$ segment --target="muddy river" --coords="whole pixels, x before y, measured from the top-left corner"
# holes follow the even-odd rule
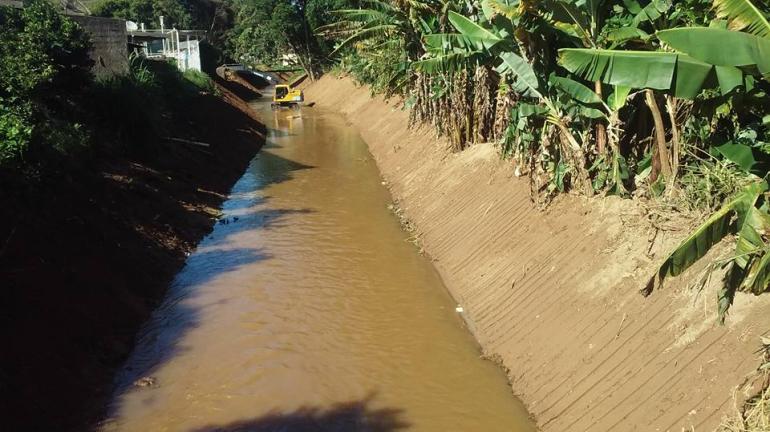
[[[223,219],[200,245],[175,280],[167,296],[139,337],[135,350],[118,377],[118,385],[105,431],[339,431],[344,432],[435,431],[526,432],[534,430],[521,403],[513,395],[501,370],[484,360],[429,260],[420,255],[388,207],[390,198],[365,143],[341,116],[313,108],[272,112],[265,103],[255,104],[269,130],[268,141],[233,190],[224,207]]]

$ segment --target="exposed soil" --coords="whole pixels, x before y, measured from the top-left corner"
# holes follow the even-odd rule
[[[0,304],[0,416],[3,430],[46,431],[84,430],[98,418],[110,393],[113,373],[130,351],[137,331],[162,297],[170,281],[184,263],[186,257],[217,220],[219,206],[264,140],[265,129],[254,117],[246,104],[230,90],[220,86],[222,98],[203,94],[187,109],[188,122],[173,133],[173,137],[209,143],[210,147],[175,141],[158,142],[159,153],[146,161],[105,155],[67,178],[45,179],[27,191],[4,187],[0,192],[2,226],[0,230],[0,281],[2,300]]]
[[[530,201],[528,180],[516,178],[511,163],[500,161],[492,144],[476,145],[460,153],[450,153],[448,144],[427,128],[407,130],[408,116],[400,102],[371,98],[368,88],[356,87],[351,80],[327,76],[305,89],[307,102],[345,112],[367,142],[403,216],[410,220],[422,249],[432,257],[450,292],[464,309],[465,318],[489,358],[499,362],[509,373],[513,390],[521,397],[543,431],[711,431],[747,396],[736,389],[758,365],[759,336],[770,331],[770,296],[739,295],[724,327],[716,323],[716,276],[701,294],[688,288],[701,275],[706,259],[646,299],[638,292],[672,246],[686,235],[687,220],[652,223],[645,203],[611,198],[588,199],[562,195],[543,212]]]

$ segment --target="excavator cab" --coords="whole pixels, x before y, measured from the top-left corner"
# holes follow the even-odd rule
[[[275,110],[281,107],[291,107],[294,109],[299,109],[301,104],[304,100],[304,96],[301,90],[293,89],[288,85],[282,84],[280,85],[276,85],[275,88],[271,108]]]

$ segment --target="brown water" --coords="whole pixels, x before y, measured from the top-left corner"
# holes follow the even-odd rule
[[[526,412],[511,392],[502,371],[481,358],[477,345],[465,328],[431,263],[416,250],[387,207],[391,200],[364,142],[340,116],[310,108],[274,113],[256,104],[271,131],[266,145],[234,188],[224,207],[226,219],[203,241],[177,277],[167,297],[143,331],[136,348],[119,377],[119,387],[112,406],[112,419],[104,429],[124,431],[397,431],[533,431]],[[142,377],[152,377],[153,385],[139,386],[131,384]]]

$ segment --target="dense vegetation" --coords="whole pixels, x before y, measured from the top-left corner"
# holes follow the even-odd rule
[[[49,1],[33,0],[23,9],[0,7],[0,94],[0,167],[3,174],[16,173],[4,178],[20,177],[27,180],[60,168],[69,163],[79,163],[99,151],[106,150],[151,155],[153,145],[162,134],[164,126],[173,114],[175,106],[180,106],[201,90],[211,91],[211,83],[207,76],[191,72],[184,76],[173,65],[162,62],[145,62],[133,58],[128,75],[95,79],[89,71],[92,63],[88,56],[91,45],[88,35],[74,22],[57,12]]]
[[[87,36],[79,26],[59,14],[47,3],[37,1],[22,10],[0,7],[0,69],[0,163],[21,158],[33,143],[49,142],[62,151],[68,151],[80,144],[82,132],[79,123],[71,121],[70,112],[75,103],[77,90],[91,80],[88,70],[91,62],[88,56],[90,44]]]
[[[235,15],[233,27],[229,34],[229,53],[235,58],[252,65],[277,65],[283,55],[294,54],[299,65],[307,72],[311,79],[315,79],[330,60],[328,56],[332,50],[326,40],[315,33],[315,30],[333,21],[332,11],[349,6],[348,0],[301,0],[297,1],[275,0],[233,0],[232,5]]]
[[[163,15],[165,28],[189,29],[193,28],[198,29],[213,30],[229,22],[228,9],[224,3],[206,0],[98,0],[90,7],[93,15],[120,18],[146,24],[146,28],[160,28],[159,17]]]
[[[648,295],[667,277],[681,273],[727,235],[736,235],[736,251],[718,262],[726,270],[725,285],[719,296],[719,310],[722,320],[737,290],[758,294],[766,291],[770,282],[770,257],[766,235],[770,226],[766,177],[770,155],[768,82],[763,78],[770,70],[770,26],[762,10],[748,0],[680,1],[551,0],[535,3],[516,0],[484,0],[477,2],[365,0],[361,8],[336,10],[337,22],[315,29],[319,35],[338,40],[334,54],[339,56],[341,67],[377,91],[404,96],[413,123],[430,123],[459,150],[478,142],[496,142],[503,157],[512,159],[517,173],[530,178],[533,198],[543,204],[559,192],[572,191],[586,195],[603,194],[655,198],[678,210],[716,212],[667,259],[643,292]]]

